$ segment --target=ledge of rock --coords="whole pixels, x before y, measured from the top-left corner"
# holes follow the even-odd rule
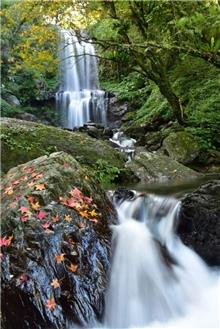
[[[189,168],[181,164],[167,156],[155,153],[145,151],[137,154],[132,161],[126,164],[126,167],[130,169],[137,178],[142,182],[156,181],[179,180],[185,180],[190,179],[193,177],[195,178],[200,176],[200,174]]]
[[[94,139],[86,134],[78,132],[72,132],[58,128],[33,122],[7,118],[1,118],[2,160],[2,169],[5,173],[9,169],[17,165],[31,160],[43,155],[59,151],[63,151],[73,156],[82,164],[90,166],[94,166],[97,160],[101,158],[105,159],[110,165],[120,168],[124,167],[125,159],[121,153],[111,147],[107,142]]]
[[[182,199],[182,203],[180,211],[180,216],[179,220],[178,233],[185,244],[191,247],[210,265],[220,266],[220,180],[216,180],[203,185],[194,192],[187,195]]]
[[[43,329],[47,328],[54,329],[67,328],[69,323],[86,327],[94,326],[97,321],[102,319],[104,308],[104,297],[110,264],[111,234],[109,227],[116,219],[116,215],[107,196],[94,179],[89,178],[87,173],[74,158],[63,152],[58,152],[50,155],[41,157],[12,169],[4,176],[2,194],[2,237],[1,241],[2,249],[1,260],[2,272],[2,310],[3,328],[8,329]]]

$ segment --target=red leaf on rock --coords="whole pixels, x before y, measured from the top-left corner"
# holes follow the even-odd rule
[[[57,278],[56,278],[52,280],[51,285],[54,289],[61,287],[60,286],[60,284]]]
[[[48,229],[51,225],[51,224],[48,220],[46,223],[42,224],[42,226],[44,229]]]
[[[29,219],[29,217],[25,215],[24,215],[20,217],[20,220],[23,222],[27,222]]]
[[[46,307],[50,310],[53,310],[56,306],[56,304],[54,298],[50,298],[52,299],[47,299],[46,303]]]
[[[8,238],[6,237],[0,238],[0,247],[5,246],[9,246],[10,245],[13,238],[13,236],[9,236]]]
[[[43,211],[39,211],[38,215],[37,213],[37,218],[41,220],[47,217],[48,215],[49,214]]]
[[[24,170],[26,173],[32,173],[34,170],[34,168],[32,167],[25,167]]]
[[[64,255],[66,254],[62,254],[55,256],[56,261],[59,265],[63,260],[64,262]]]
[[[19,208],[19,211],[22,213],[29,213],[30,211],[28,207],[22,206]]]
[[[20,180],[14,180],[10,183],[12,183],[12,185],[18,185],[20,182]]]
[[[28,280],[28,276],[25,274],[23,274],[19,276],[19,279],[21,282],[22,283],[26,282]]]

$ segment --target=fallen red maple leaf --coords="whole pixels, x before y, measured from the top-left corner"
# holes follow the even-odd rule
[[[6,236],[2,238],[0,238],[0,247],[5,246],[9,246],[10,245],[13,238],[13,236],[9,236],[8,239]]]
[[[53,298],[49,299],[48,298],[46,302],[46,306],[49,310],[53,310],[56,306],[55,299]]]
[[[43,211],[39,211],[39,212],[36,217],[41,220],[42,219],[46,218],[48,215],[49,214]]]
[[[25,167],[24,170],[26,173],[32,173],[34,170],[34,168],[32,167]]]
[[[20,220],[23,222],[27,222],[29,219],[30,218],[26,215],[24,215],[20,217]]]
[[[29,213],[30,211],[28,207],[22,206],[19,208],[19,211],[22,213]]]
[[[51,224],[48,220],[46,223],[42,224],[42,226],[44,229],[48,229],[51,225]]]

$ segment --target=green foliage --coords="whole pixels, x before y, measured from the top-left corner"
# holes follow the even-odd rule
[[[1,116],[8,117],[13,117],[20,113],[22,113],[22,111],[21,107],[9,104],[8,102],[1,98],[0,100],[1,106]]]
[[[109,184],[115,180],[118,176],[122,170],[117,167],[112,165],[105,160],[100,159],[96,161],[94,171],[95,169],[95,175],[98,180],[102,185],[103,186],[105,186]]]

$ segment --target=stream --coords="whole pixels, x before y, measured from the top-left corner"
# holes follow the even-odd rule
[[[178,212],[180,204],[176,196],[189,190],[198,183],[187,182],[181,187],[175,184],[155,184],[147,186],[138,186],[139,192],[135,191],[121,193],[113,192],[112,199],[118,214],[118,224],[111,227],[113,233],[112,244],[112,265],[109,283],[106,294],[104,322],[96,326],[100,328],[125,328],[176,327],[217,328],[219,324],[218,314],[219,298],[219,277],[217,269],[210,269],[196,253],[182,243],[175,232],[178,221]],[[61,126],[69,128],[79,127],[90,121],[107,125],[107,111],[104,96],[105,92],[99,89],[96,60],[94,47],[90,43],[80,42],[73,32],[62,30],[61,35],[63,50],[62,54],[63,64],[61,72],[62,79],[60,89],[57,95],[57,105],[62,109]],[[109,140],[127,154],[128,162],[135,155],[135,140],[124,135],[120,130]]]

